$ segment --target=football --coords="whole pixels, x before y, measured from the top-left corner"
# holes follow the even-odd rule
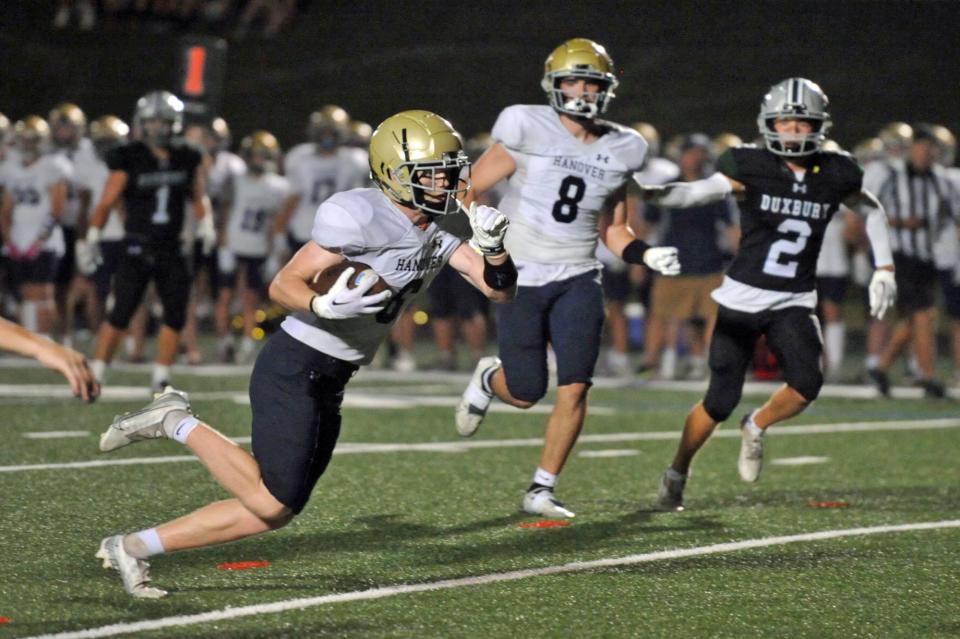
[[[353,267],[355,271],[348,280],[348,288],[355,288],[362,279],[368,277],[377,277],[377,281],[367,294],[371,295],[390,289],[389,285],[369,266],[363,263],[345,260],[316,273],[308,285],[315,293],[322,294],[327,293],[346,268]]]

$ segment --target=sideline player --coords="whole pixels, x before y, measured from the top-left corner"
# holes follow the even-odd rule
[[[473,173],[474,197],[486,192],[502,179],[509,179],[508,191],[500,205],[512,222],[507,242],[520,272],[516,302],[501,307],[498,316],[499,357],[481,358],[455,412],[458,434],[468,437],[477,431],[494,396],[517,408],[532,408],[547,391],[547,346],[551,344],[557,359],[557,400],[546,427],[545,444],[531,484],[521,502],[524,511],[548,517],[574,517],[554,495],[555,484],[584,424],[588,395],[599,351],[604,312],[596,247],[600,238],[613,254],[630,263],[641,263],[670,275],[680,271],[674,248],[652,248],[636,238],[628,225],[624,201],[627,182],[644,164],[648,143],[633,129],[601,120],[618,84],[613,63],[605,49],[591,40],[576,38],[559,45],[547,58],[541,85],[547,95],[548,105],[514,105],[503,110],[491,133],[496,142],[478,161]]]
[[[862,188],[863,170],[847,153],[823,151],[821,147],[831,124],[827,97],[817,84],[802,78],[790,78],[773,86],[763,98],[757,122],[766,148],[750,145],[731,148],[718,159],[719,171],[706,179],[647,188],[647,195],[659,205],[682,208],[719,200],[733,193],[740,201],[742,238],[737,253],[713,298],[720,304],[709,356],[711,376],[706,396],[688,414],[674,462],[664,473],[654,508],[660,511],[683,510],[683,493],[691,461],[719,423],[727,419],[740,401],[746,371],[758,336],[763,335],[782,366],[786,383],[759,409],[746,414],[741,421],[742,444],[737,465],[743,481],[757,481],[761,468],[765,428],[800,413],[816,398],[823,383],[820,361],[823,349],[819,325],[814,312],[816,304],[816,264],[827,225],[842,204],[866,216],[866,231],[877,263],[869,288],[871,314],[880,318],[894,302],[896,292],[886,215],[876,198]]]
[[[282,527],[302,511],[331,458],[340,429],[343,387],[361,365],[368,364],[399,313],[448,261],[493,301],[506,301],[515,294],[516,270],[502,243],[508,222],[495,208],[471,206],[472,238],[469,245],[438,228],[434,218],[457,210],[469,184],[462,176],[469,165],[460,137],[446,120],[428,111],[404,111],[385,120],[373,134],[370,145],[371,173],[378,188],[364,188],[336,194],[321,205],[315,216],[312,237],[280,271],[270,286],[271,298],[293,312],[259,353],[250,381],[253,456],[192,415],[186,395],[170,388],[146,408],[118,417],[101,438],[100,450],[109,451],[139,440],[166,437],[185,443],[234,498],[214,503],[176,520],[135,533],[104,538],[97,556],[120,573],[127,592],[138,598],[158,598],[167,593],[148,584],[148,556],[234,541]],[[348,258],[368,264],[393,290],[367,294],[378,279],[375,275],[352,289],[345,286],[353,270],[347,268],[326,294],[317,295],[307,285],[315,274]]]
[[[95,252],[111,210],[122,196],[126,213],[125,226],[125,249],[120,258],[113,286],[115,301],[107,319],[99,330],[91,367],[101,383],[122,335],[141,301],[148,284],[153,279],[163,306],[163,320],[158,339],[157,356],[152,375],[152,388],[161,389],[170,381],[170,368],[176,357],[180,332],[185,324],[191,279],[187,263],[181,251],[180,236],[188,200],[198,223],[198,233],[209,240],[216,234],[205,196],[201,152],[174,137],[181,132],[184,104],[169,92],[157,90],[138,99],[133,126],[140,138],[111,150],[106,157],[110,173],[101,198],[90,221],[86,237],[88,249]]]
[[[255,316],[264,284],[262,272],[271,247],[271,234],[273,220],[289,195],[289,182],[277,173],[281,150],[277,139],[269,131],[257,130],[241,140],[240,153],[246,165],[246,172],[234,178],[223,200],[229,205],[222,244],[218,250],[218,281],[220,285],[215,313],[219,357],[222,362],[233,362],[235,352],[233,336],[230,332],[229,315],[235,287],[240,297],[243,319],[243,335],[239,355],[240,362],[247,362],[254,354],[255,342],[252,334],[256,326]]]

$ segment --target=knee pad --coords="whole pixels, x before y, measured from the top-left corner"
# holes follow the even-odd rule
[[[707,392],[703,400],[703,408],[711,418],[718,422],[725,422],[733,412],[741,399],[742,388],[733,383],[725,382],[723,376],[712,374]]]
[[[785,382],[809,402],[813,402],[818,396],[823,384],[823,375],[819,368],[813,368],[800,374],[790,375],[785,375]]]
[[[538,373],[528,373],[510,376],[505,370],[507,388],[511,396],[518,400],[535,404],[545,396],[548,382],[546,374],[542,376]]]

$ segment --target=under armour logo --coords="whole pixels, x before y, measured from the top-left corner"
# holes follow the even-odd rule
[[[610,156],[605,156],[601,154],[598,154],[596,160],[597,162],[601,162],[608,163],[610,158]]]
[[[807,185],[805,184],[795,182],[792,186],[793,193],[802,193],[807,194]]]
[[[434,238],[432,241],[432,245],[434,249],[438,249],[442,248],[442,239],[440,238]]]

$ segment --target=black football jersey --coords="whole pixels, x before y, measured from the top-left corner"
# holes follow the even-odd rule
[[[157,245],[172,245],[177,243],[183,225],[186,203],[192,199],[194,179],[202,159],[200,152],[185,143],[175,142],[169,147],[169,158],[162,163],[143,142],[136,141],[113,149],[107,155],[106,161],[110,171],[124,171],[129,176],[123,193],[126,214],[125,229],[128,236]]]
[[[789,292],[807,292],[815,289],[816,266],[826,227],[844,199],[861,190],[863,170],[849,154],[841,152],[820,152],[812,156],[802,179],[798,179],[781,157],[767,150],[749,145],[729,149],[718,159],[718,171],[746,186],[745,198],[740,202],[742,235],[739,248],[726,274],[739,282],[762,289]]]

